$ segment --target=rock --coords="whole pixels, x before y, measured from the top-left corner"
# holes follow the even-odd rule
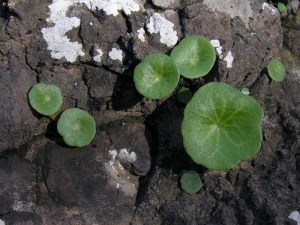
[[[41,69],[39,76],[39,81],[44,83],[53,84],[59,87],[64,97],[64,103],[61,110],[65,110],[71,107],[78,107],[87,110],[88,108],[88,89],[83,80],[82,81],[83,72],[81,68],[77,66],[65,65],[64,67],[60,67],[54,66],[49,69],[45,68],[46,69]],[[71,105],[66,103],[71,102]]]
[[[284,42],[288,47],[295,55],[300,56],[300,46],[299,48],[300,40],[300,30],[294,29],[290,29],[285,36]]]
[[[157,6],[164,9],[171,9],[178,8],[180,4],[180,1],[178,0],[167,0],[163,1],[159,0],[152,0],[152,3]]]
[[[46,0],[37,1],[33,0],[29,0],[24,2],[22,1],[8,1],[10,13],[9,14],[10,18],[7,26],[6,31],[9,35],[15,39],[19,38],[24,40],[26,43],[30,38],[32,31],[35,30],[40,18],[44,18],[47,16],[48,8],[48,1]]]
[[[229,83],[239,88],[252,85],[259,75],[261,71],[266,65],[269,60],[277,54],[282,43],[282,32],[280,22],[280,14],[273,7],[262,9],[262,3],[256,2],[249,7],[248,3],[243,3],[231,6],[238,7],[231,10],[234,12],[239,13],[239,8],[245,8],[247,13],[229,15],[225,8],[221,7],[224,2],[213,1],[215,5],[206,5],[199,2],[189,5],[184,9],[185,17],[183,21],[184,32],[186,36],[200,34],[211,40],[219,39],[222,49],[222,53],[217,61],[218,67],[218,71],[221,81]],[[271,29],[265,29],[266,24]],[[227,57],[231,55],[233,57]]]
[[[145,135],[145,129],[143,125],[139,124],[129,124],[97,134],[91,144],[82,148],[70,148],[59,146],[53,142],[48,144],[45,151],[45,157],[46,163],[43,170],[44,178],[50,196],[59,204],[83,211],[90,211],[95,215],[96,221],[102,221],[101,224],[118,224],[121,222],[125,224],[130,222],[133,215],[135,200],[138,188],[138,177],[129,173],[126,168],[138,175],[146,175],[150,168],[150,159],[149,148]]]
[[[35,195],[33,187],[35,179],[34,174],[34,170],[33,166],[29,163],[23,161],[16,156],[13,156],[7,159],[4,158],[0,159],[0,200],[1,204],[0,209],[0,215],[10,214],[15,211],[16,212],[27,211],[35,200]]]
[[[136,58],[140,60],[145,56],[152,53],[159,52],[166,52],[175,46],[175,45],[181,36],[181,29],[179,21],[178,13],[173,10],[167,10],[162,13],[154,13],[147,18],[146,25],[146,30],[142,31],[142,33],[138,33],[138,29],[132,38],[133,43],[132,50],[133,48],[133,53]]]
[[[88,89],[89,95],[94,101],[94,107],[99,110],[99,109],[103,108],[104,110],[106,107],[106,103],[112,96],[116,87],[117,76],[108,71],[103,68],[101,68],[86,66],[86,69],[84,75]]]
[[[133,124],[129,124],[119,127],[111,129],[107,131],[111,141],[112,141],[113,145],[111,148],[119,150],[119,153],[123,148],[123,154],[117,154],[117,158],[127,170],[132,172],[133,174],[141,176],[146,176],[150,169],[151,163],[151,159],[149,149],[149,144],[150,138],[149,133],[142,124],[135,123]],[[133,156],[135,160],[127,160],[129,156]]]
[[[63,205],[77,207],[82,211],[92,211],[99,222],[101,217],[101,223],[114,224],[118,221],[129,221],[133,212],[136,192],[137,192],[138,182],[137,177],[133,176],[119,166],[118,162],[109,158],[108,146],[110,142],[105,132],[96,135],[90,146],[73,149],[60,147],[54,143],[50,143],[46,149],[46,163],[44,171],[44,177],[49,193],[54,200]],[[112,171],[119,171],[118,177]],[[133,188],[133,192],[128,188]],[[118,202],[117,206],[114,202]]]
[[[35,84],[36,74],[28,68],[23,57],[25,50],[24,46],[15,41],[9,41],[4,46],[10,49],[7,53],[7,60],[3,62],[6,67],[4,70],[0,70],[0,89],[2,94],[0,100],[0,111],[1,115],[0,120],[0,152],[14,148],[18,148],[23,144],[30,140],[37,130],[38,120],[34,116],[34,112],[30,109],[27,98],[27,94],[32,85]]]

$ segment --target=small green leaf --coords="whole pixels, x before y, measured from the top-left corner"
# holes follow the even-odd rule
[[[139,65],[137,65],[134,71],[134,80],[137,91],[141,94],[151,99],[161,99],[169,96],[173,92],[176,87],[178,83],[180,74],[179,73],[178,68],[173,60],[168,56],[164,54],[160,53],[155,53],[153,54],[147,55]]]
[[[194,194],[198,192],[201,188],[203,185],[200,178],[198,173],[196,171],[192,170],[185,172],[182,176],[180,180],[181,186],[181,187],[186,193],[190,194]]]
[[[252,158],[258,151],[260,147],[262,139],[262,134],[260,126],[263,118],[263,111],[259,104],[252,97],[245,95],[233,87],[225,83],[211,82],[200,88],[194,95],[192,99],[187,105],[184,112],[184,118],[182,124],[181,130],[183,137],[184,146],[187,152],[193,160],[195,162],[208,168],[221,170],[233,168],[242,160],[247,160]]]
[[[33,109],[34,109],[41,114],[49,116],[57,112],[60,108],[62,104],[63,100],[63,98],[60,90],[57,86],[43,83],[38,83],[33,86],[30,90],[28,94],[29,102]]]
[[[205,38],[201,36],[190,36],[180,41],[179,45],[174,48],[171,53],[171,58],[177,63],[180,72],[182,76],[189,78],[194,78],[201,77],[207,75],[213,66],[216,58],[215,50],[209,41]]]
[[[285,67],[282,62],[276,59],[273,59],[268,63],[267,68],[268,72],[270,76],[274,81],[278,82],[282,82],[284,80],[286,73]]]
[[[287,13],[287,9],[285,5],[282,3],[278,3],[278,6],[277,4],[279,12],[283,14]]]
[[[57,128],[58,132],[63,138],[63,139],[67,145],[72,146],[82,147],[88,145],[93,139],[96,132],[96,126],[94,118],[85,111],[81,109],[76,108],[72,108],[63,112],[60,117],[57,124]]]
[[[179,101],[185,104],[189,102],[193,95],[190,89],[188,88],[184,87],[180,89],[177,94],[177,97]]]

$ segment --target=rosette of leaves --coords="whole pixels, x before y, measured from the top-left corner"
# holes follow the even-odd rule
[[[180,74],[187,78],[196,78],[201,77],[207,75],[212,68],[216,59],[216,56],[214,48],[210,42],[205,38],[201,36],[190,36],[183,39],[172,51],[170,56],[176,63],[179,68]]]
[[[151,99],[161,99],[169,96],[173,92],[177,85],[179,80],[180,75],[177,67],[174,61],[168,56],[164,54],[160,53],[156,53],[145,56],[141,63],[137,65],[134,71],[134,81],[137,91],[144,96]]]
[[[241,161],[251,159],[257,153],[260,148],[262,139],[262,134],[260,126],[263,118],[263,111],[258,102],[251,97],[242,93],[228,84],[216,82],[211,82],[200,88],[194,95],[185,108],[181,130],[183,137],[184,146],[193,161],[210,169],[214,169],[223,170],[233,168]]]
[[[33,109],[34,109],[41,114],[48,116],[52,115],[57,112],[58,112],[62,104],[63,100],[63,98],[60,90],[57,86],[43,83],[38,83],[38,84],[33,85],[28,94],[29,102]]]
[[[57,126],[58,133],[62,136],[65,143],[70,146],[82,147],[88,145],[93,139],[96,132],[96,124],[94,118],[87,112],[81,109],[76,108],[72,108],[63,112],[60,117],[58,121]]]

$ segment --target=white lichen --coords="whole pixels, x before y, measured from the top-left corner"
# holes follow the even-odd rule
[[[121,149],[118,155],[119,157],[128,161],[129,162],[135,162],[137,158],[136,153],[134,152],[128,153],[127,149]]]
[[[51,57],[55,59],[60,59],[65,58],[69,62],[75,62],[78,56],[84,56],[85,54],[82,50],[82,44],[76,41],[72,43],[65,33],[80,25],[80,19],[76,17],[68,17],[66,14],[70,6],[84,4],[91,10],[103,10],[108,15],[118,16],[120,9],[127,15],[140,10],[140,6],[133,0],[53,0],[53,3],[49,5],[50,12],[50,16],[45,20],[50,23],[49,25],[55,24],[54,26],[46,28],[42,28],[41,32],[48,45],[47,49],[51,51]],[[94,25],[91,21],[89,25]]]
[[[134,177],[131,177],[130,173],[124,169],[124,168],[118,159],[124,159],[130,162],[132,162],[136,161],[137,157],[135,152],[128,153],[128,150],[126,148],[119,150],[119,154],[116,149],[112,150],[109,150],[109,154],[111,158],[111,159],[108,163],[104,163],[104,167],[107,172],[111,178],[111,185],[115,186],[116,188],[121,190],[126,195],[133,196],[137,193],[137,189],[135,184],[134,183],[135,181]]]
[[[214,48],[215,48],[220,59],[224,58],[223,57],[222,52],[222,46],[220,45],[220,41],[216,39],[211,40],[210,42]]]
[[[262,10],[268,9],[271,13],[271,15],[275,15],[278,11],[275,7],[265,2],[265,3],[262,4]]]
[[[147,27],[147,31],[152,34],[154,33],[155,34],[159,33],[160,35],[160,42],[167,45],[169,47],[170,47],[174,46],[177,42],[178,41],[177,32],[173,30],[174,24],[168,20],[162,15],[158,13],[154,13],[151,17],[148,18],[146,26]]]
[[[242,93],[246,95],[249,95],[250,93],[249,89],[247,87],[243,87],[241,90]]]
[[[78,27],[80,24],[80,20],[76,17],[67,17],[66,13],[68,9],[74,2],[70,0],[56,0],[49,6],[50,12],[50,16],[48,21],[54,23],[55,26],[47,28],[43,28],[41,31],[45,40],[47,41],[48,45],[47,49],[51,51],[51,57],[55,59],[60,59],[64,57],[67,61],[71,62],[75,62],[78,56],[83,56],[86,54],[82,50],[82,44],[75,42],[70,42],[70,39],[66,35],[66,33],[74,28]]]
[[[227,66],[225,67],[229,68],[232,68],[232,66],[234,58],[232,55],[231,51],[229,51],[225,57],[224,60],[225,61],[227,62]]]
[[[5,225],[5,222],[4,221],[0,219],[0,225]]]
[[[145,42],[145,38],[144,34],[145,36],[145,32],[144,28],[140,28],[138,31],[137,29],[138,37],[142,42]]]
[[[116,157],[118,153],[117,154],[117,150],[109,150],[109,154],[110,154],[113,160],[115,160]]]
[[[122,62],[123,62],[124,56],[125,58],[125,53],[121,50],[115,49],[117,48],[111,48],[113,49],[109,52],[108,56],[113,60],[118,60]]]
[[[82,4],[83,3],[91,10],[96,10],[98,7],[98,10],[103,10],[107,15],[111,15],[115,16],[119,15],[119,10],[122,10],[126,15],[130,15],[132,11],[133,12],[136,12],[140,10],[140,6],[133,0],[77,0],[77,2]]]
[[[300,225],[300,213],[298,211],[294,211],[291,213],[290,214],[288,217],[288,218],[293,220],[297,222],[297,225]]]
[[[96,49],[97,55],[96,54],[93,58],[94,61],[100,63],[101,62],[101,58],[103,54],[103,51],[100,49]]]

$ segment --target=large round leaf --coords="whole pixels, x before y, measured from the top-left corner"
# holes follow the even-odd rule
[[[175,61],[179,68],[181,75],[188,78],[194,78],[201,77],[207,75],[213,66],[216,58],[215,51],[213,47],[209,41],[205,38],[201,36],[190,36],[180,41],[179,45],[174,48],[171,53],[171,58]]]
[[[75,146],[80,147],[88,145],[94,137],[94,136],[96,132],[96,125],[93,117],[89,115],[86,111],[76,108],[72,108],[63,112],[60,117],[57,124],[57,129],[59,133],[63,138],[63,139],[67,145],[71,146]]]
[[[43,83],[38,83],[33,86],[30,90],[28,94],[29,102],[33,109],[34,109],[41,114],[49,116],[57,112],[60,108],[63,101],[63,98],[60,90],[57,86]]]
[[[247,160],[253,157],[258,151],[260,147],[262,139],[262,134],[260,126],[263,116],[263,111],[259,104],[251,97],[243,94],[230,85],[223,83],[212,82],[201,87],[194,95],[192,99],[187,105],[184,112],[184,117],[181,129],[185,148],[187,152],[196,163],[211,169],[229,169],[235,166],[242,160]]]
[[[151,99],[161,99],[169,96],[176,87],[178,83],[180,75],[177,67],[174,61],[168,56],[164,54],[160,53],[155,53],[153,54],[147,55],[139,65],[137,65],[134,71],[134,80],[136,88],[140,94]]]

